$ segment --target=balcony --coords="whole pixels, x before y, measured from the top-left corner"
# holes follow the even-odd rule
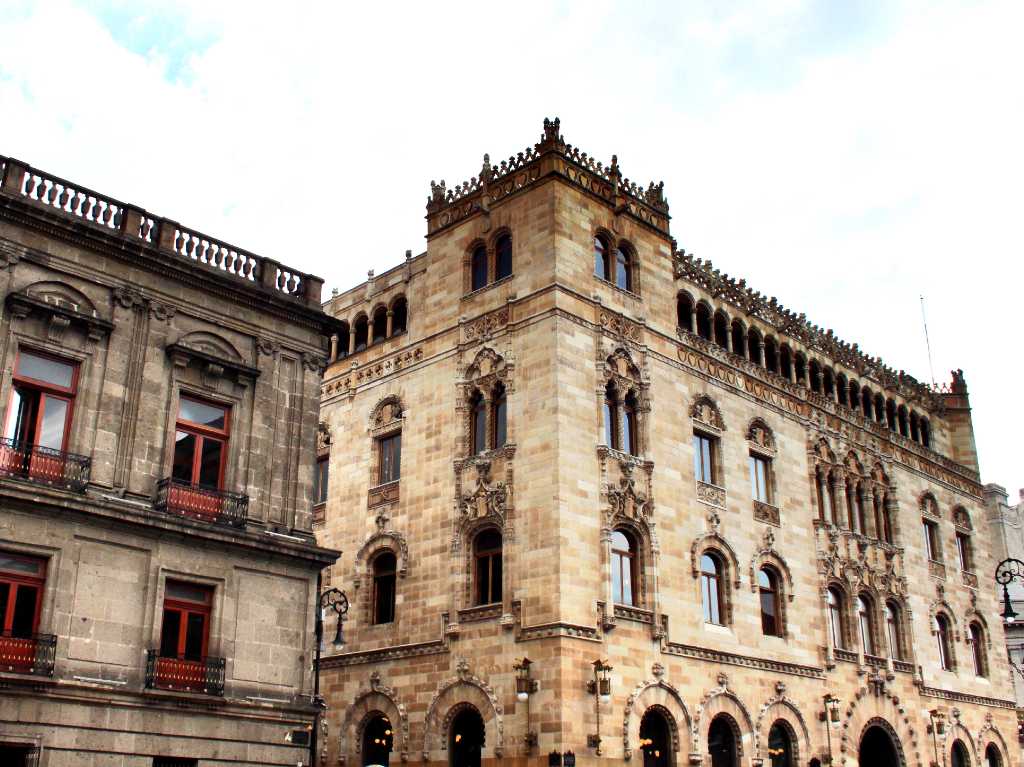
[[[216,696],[224,696],[225,659],[210,657],[194,660],[159,656],[158,650],[147,650],[145,685],[146,689],[158,689],[182,692],[199,693]]]
[[[0,637],[0,670],[13,673],[52,677],[54,670],[56,636],[47,634],[36,634],[29,637],[14,637],[8,632],[1,632]]]
[[[55,450],[10,439],[0,439],[0,476],[14,477],[37,483],[71,490],[79,493],[84,492],[89,482],[91,469],[91,459],[85,456]]]
[[[247,516],[248,495],[210,489],[169,478],[158,481],[154,506],[159,511],[182,516],[214,524],[236,527],[244,527]]]

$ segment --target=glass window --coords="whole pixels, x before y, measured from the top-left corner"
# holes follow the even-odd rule
[[[964,533],[957,532],[956,535],[956,543],[960,569],[966,572],[973,572],[973,552],[972,550],[970,536]]]
[[[209,634],[209,622],[212,600],[212,588],[196,584],[168,580],[166,584],[160,645],[160,657],[197,661],[203,660],[207,654]]]
[[[471,258],[471,289],[475,291],[484,287],[487,285],[488,269],[486,249],[482,246],[478,246],[474,251]]]
[[[373,624],[384,624],[393,622],[395,617],[397,560],[393,552],[383,552],[376,557],[373,562]]]
[[[615,530],[612,535],[612,583],[613,599],[617,604],[636,605],[634,593],[635,556],[636,552],[632,537],[623,531]]]
[[[35,446],[65,452],[71,419],[77,376],[77,365],[21,350],[17,356],[12,383],[12,392],[4,427],[3,437],[16,445]]]
[[[620,288],[627,290],[632,290],[632,268],[631,259],[628,251],[618,247],[615,251],[615,284]]]
[[[938,529],[936,524],[929,520],[923,520],[923,524],[924,540],[926,553],[929,559],[935,561],[942,561],[941,549],[938,537]]]
[[[172,478],[180,482],[209,489],[220,490],[222,486],[228,436],[229,412],[225,407],[203,402],[182,396],[180,400],[174,451],[172,462]]]
[[[15,376],[18,378],[31,380],[58,388],[69,390],[73,388],[76,369],[74,364],[35,354],[25,351],[20,351],[15,370]]]
[[[717,558],[709,554],[704,554],[701,558],[701,578],[703,611],[705,622],[714,624],[723,625],[721,585],[721,565]]]
[[[936,636],[940,665],[943,670],[952,670],[952,658],[950,641],[949,620],[943,615],[940,614],[935,617],[934,625]]]
[[[781,635],[780,607],[778,579],[774,571],[769,568],[762,568],[758,573],[758,586],[760,598],[762,633],[767,636],[776,636]]]
[[[769,472],[770,460],[762,456],[751,454],[749,457],[749,463],[751,486],[753,500],[765,503],[770,503],[769,477]]]
[[[696,480],[710,484],[715,484],[716,470],[714,459],[712,438],[696,432],[693,436],[694,460],[694,467]]]
[[[313,495],[314,505],[321,505],[326,503],[328,490],[329,468],[329,457],[325,456],[317,459],[316,469],[314,477]]]
[[[512,275],[512,246],[511,237],[507,235],[503,235],[497,240],[496,247],[496,272],[495,279],[499,280]]]
[[[986,662],[984,640],[984,635],[981,626],[977,623],[972,623],[969,629],[970,641],[972,649],[975,673],[978,676],[983,677],[987,676],[986,669]]]
[[[619,432],[617,422],[617,413],[618,411],[616,393],[614,388],[610,382],[606,388],[603,408],[605,439],[605,444],[609,447],[616,450],[620,449],[619,439],[618,438]]]
[[[594,241],[594,272],[597,277],[607,280],[610,279],[607,247],[602,237],[596,237]]]
[[[840,649],[845,649],[845,636],[844,601],[842,596],[836,588],[833,587],[828,589],[827,594],[829,627],[831,635],[833,646]]]
[[[622,444],[625,451],[632,455],[638,455],[637,424],[637,408],[635,398],[630,391],[625,398],[623,404],[622,433]]]
[[[196,400],[182,397],[180,401],[179,414],[179,420],[188,422],[193,424],[221,430],[225,428],[226,420],[226,411],[224,407],[210,404]]]
[[[400,476],[401,450],[401,432],[379,439],[379,471],[378,482],[382,484],[398,480]]]
[[[487,430],[486,423],[487,417],[486,404],[481,393],[476,391],[471,400],[471,454],[477,454],[487,450],[486,437]]]
[[[861,644],[862,651],[866,654],[871,655],[875,655],[873,620],[871,605],[868,599],[863,596],[859,596],[857,600],[858,620]]]
[[[885,608],[886,633],[890,655],[890,657],[896,660],[903,660],[903,655],[900,628],[900,612],[898,607],[891,603],[886,603]]]
[[[0,635],[18,639],[30,639],[37,632],[45,581],[46,561],[41,559],[0,553]],[[20,659],[20,645],[13,645],[4,649],[12,655],[15,662]]]
[[[507,401],[504,387],[499,384],[494,394],[494,398],[492,404],[492,420],[493,426],[492,443],[494,448],[498,448],[505,445],[507,438]]]
[[[500,603],[502,599],[502,540],[501,535],[497,530],[491,529],[480,533],[476,538],[474,544],[474,556],[476,563],[476,586],[475,593],[477,605]]]

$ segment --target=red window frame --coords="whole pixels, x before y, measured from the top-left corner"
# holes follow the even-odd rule
[[[175,437],[179,431],[198,437],[193,453],[190,484],[197,487],[203,450],[203,443],[207,438],[220,442],[222,446],[216,487],[211,489],[219,491],[223,489],[225,469],[230,438],[231,416],[231,406],[226,404],[183,393],[179,395],[178,414],[175,424]],[[185,420],[181,415],[181,403],[183,399],[222,410],[224,414],[224,427],[221,429]],[[172,476],[173,468],[175,447],[172,453]]]
[[[11,427],[11,421],[15,415],[14,407],[15,391],[18,385],[37,391],[43,396],[67,402],[67,407],[60,451],[66,452],[76,395],[80,369],[77,361],[69,360],[47,352],[39,351],[33,348],[19,348],[15,358],[12,377],[12,386],[6,416],[4,422],[4,435],[8,434]],[[63,387],[53,383],[32,378],[18,373],[23,354],[27,354],[72,367],[72,379],[69,387]],[[35,416],[35,422],[31,429],[31,439],[25,440],[14,437],[15,441],[35,445],[38,439],[39,431],[46,408],[45,399]]]
[[[0,568],[0,583],[10,586],[6,609],[0,617],[0,636],[11,636],[17,592],[20,587],[31,587],[36,589],[35,607],[31,630],[28,637],[20,637],[28,640],[38,632],[46,579],[47,561],[41,558],[18,555],[4,552],[5,557],[36,565],[38,574],[34,576],[19,570]]]
[[[202,584],[170,580],[165,585],[165,594],[161,627],[160,649],[161,657],[173,657],[163,655],[165,633],[167,629],[166,616],[168,612],[176,612],[179,617],[175,659],[185,660],[185,651],[190,615],[199,615],[203,620],[200,658],[187,660],[201,660],[206,658],[208,654],[210,627],[210,619],[212,612],[213,588]],[[167,592],[174,583],[185,587],[205,593],[205,602],[200,602],[178,597],[167,596]]]

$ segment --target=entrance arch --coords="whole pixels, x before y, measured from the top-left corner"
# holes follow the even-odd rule
[[[485,744],[485,731],[483,718],[478,710],[472,705],[464,704],[452,718],[448,733],[449,767],[480,767],[482,750]]]
[[[646,710],[641,720],[640,727],[640,746],[643,757],[643,767],[673,767],[674,763],[673,743],[671,727],[660,707],[651,707]]]
[[[363,729],[362,744],[361,752],[362,756],[361,764],[365,767],[372,765],[383,765],[383,767],[389,767],[391,753],[393,749],[393,731],[391,721],[382,712],[374,712]]]
[[[861,738],[858,754],[858,763],[875,767],[901,767],[905,764],[899,753],[898,745],[894,740],[894,734],[880,723],[869,723]]]
[[[711,767],[738,767],[738,748],[737,737],[738,729],[733,718],[726,714],[719,714],[712,721],[709,727],[707,739],[708,745],[708,751],[711,757]]]
[[[956,739],[953,743],[951,749],[951,767],[971,767],[971,762],[968,750],[962,740]]]
[[[795,749],[795,737],[787,721],[779,719],[770,727],[768,738],[768,754],[771,767],[795,767],[794,753]]]

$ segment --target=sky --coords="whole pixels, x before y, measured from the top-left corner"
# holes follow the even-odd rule
[[[606,162],[616,153],[624,175],[637,182],[664,181],[678,244],[849,341],[923,381],[949,381],[951,368],[966,371],[984,482],[1001,483],[1014,503],[1024,483],[1024,458],[1016,439],[1024,426],[1018,390],[1024,376],[1020,302],[1024,272],[1024,86],[1024,2],[882,2],[785,0],[709,2],[322,3],[284,3],[135,0],[29,2],[6,0],[0,8],[0,152],[325,279],[327,288],[345,289],[425,248],[425,205],[431,179],[459,183],[477,174],[486,151],[496,163],[537,142],[544,117],[560,117],[565,140]],[[923,295],[931,344],[931,364],[922,330]]]

